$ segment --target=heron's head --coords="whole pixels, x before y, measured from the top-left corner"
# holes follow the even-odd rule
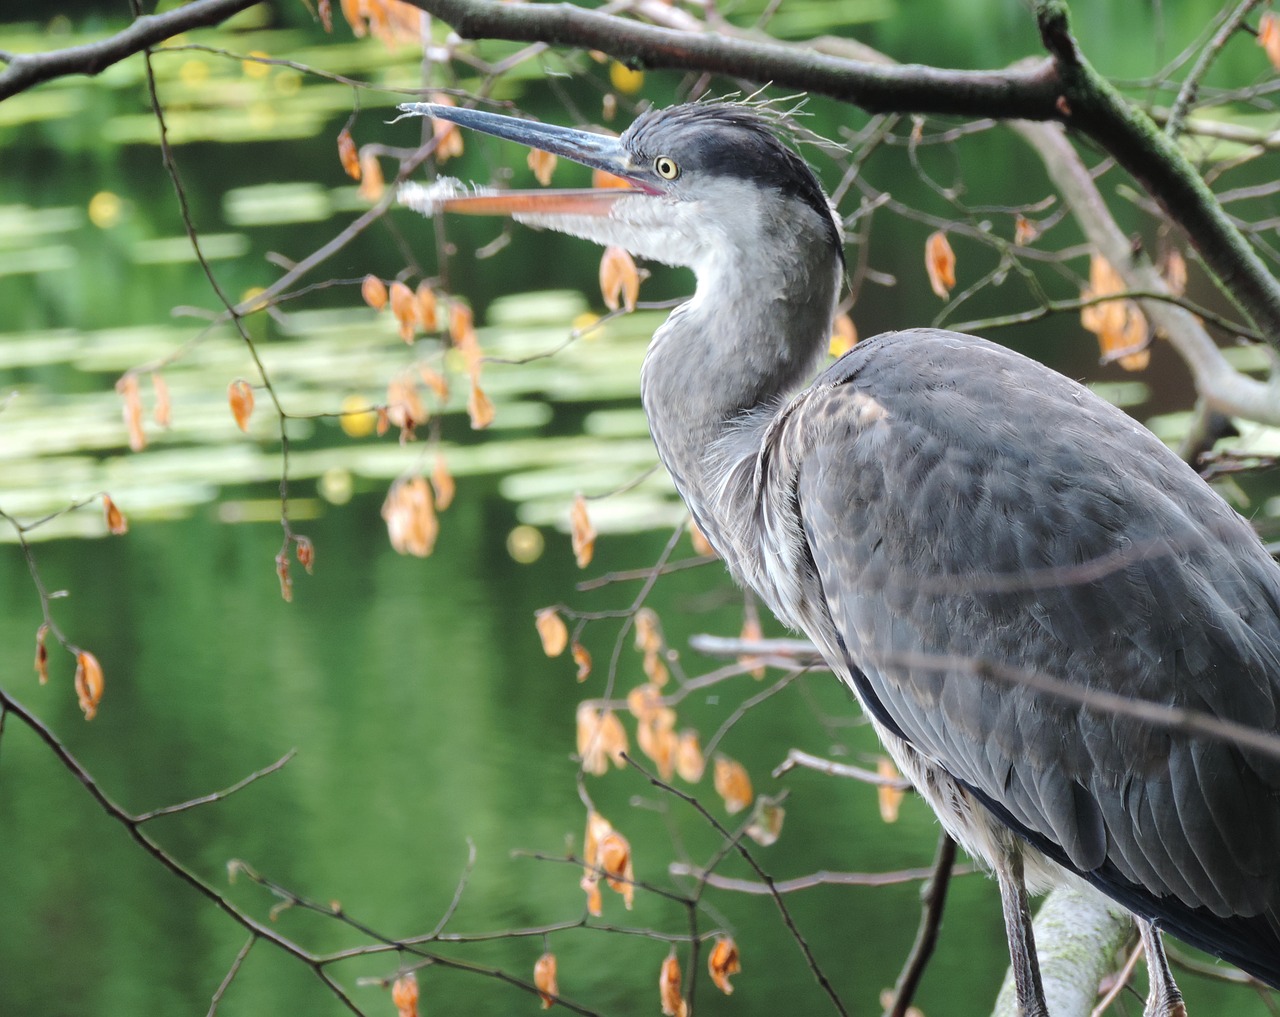
[[[624,187],[563,191],[469,192],[455,185],[442,188],[404,185],[401,202],[424,212],[448,211],[511,215],[517,220],[625,248],[645,258],[702,271],[728,254],[750,252],[759,257],[841,261],[841,227],[810,166],[780,139],[781,126],[749,105],[708,101],[642,113],[620,138],[473,110],[424,103],[402,104],[405,113],[431,116],[561,156],[613,175],[625,183]]]

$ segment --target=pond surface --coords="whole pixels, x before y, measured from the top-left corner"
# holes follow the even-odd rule
[[[135,59],[91,81],[67,79],[0,104],[6,173],[0,188],[0,385],[0,509],[28,522],[106,490],[130,518],[129,534],[109,538],[97,503],[32,530],[34,556],[60,629],[103,662],[107,687],[97,718],[86,724],[74,700],[71,656],[53,647],[48,686],[29,671],[41,605],[10,527],[0,528],[0,646],[6,649],[5,688],[45,721],[120,806],[139,813],[225,788],[292,751],[287,765],[227,799],[148,824],[156,842],[240,907],[313,952],[369,945],[371,938],[330,917],[288,907],[248,878],[228,876],[231,859],[390,938],[426,934],[442,919],[475,851],[449,931],[479,934],[576,922],[584,913],[579,868],[548,860],[580,850],[585,818],[573,755],[578,700],[602,696],[621,622],[602,616],[581,633],[596,668],[581,686],[568,656],[548,660],[532,624],[536,609],[558,603],[603,616],[627,608],[641,587],[635,578],[581,591],[578,582],[653,566],[684,514],[653,454],[635,394],[645,343],[664,311],[641,311],[587,330],[597,253],[564,238],[514,231],[509,247],[482,261],[471,253],[504,233],[501,223],[450,224],[457,255],[438,265],[433,230],[403,215],[357,238],[311,280],[329,284],[247,321],[289,419],[289,517],[317,548],[314,576],[294,566],[293,603],[282,601],[272,561],[279,548],[280,425],[263,396],[244,434],[227,411],[227,384],[255,373],[248,347],[231,328],[206,320],[216,301],[184,235]],[[0,1014],[202,1014],[245,940],[243,931],[138,849],[23,725],[9,718],[0,752]],[[266,286],[367,209],[336,160],[335,138],[358,100],[357,141],[409,144],[384,123],[397,97],[194,48],[156,57],[172,140],[207,259],[233,300]],[[910,797],[894,825],[883,822],[873,788],[804,771],[769,777],[792,747],[874,767],[876,743],[830,675],[770,671],[762,684],[747,673],[684,697],[679,720],[746,765],[760,793],[788,792],[782,838],[752,853],[779,880],[826,870],[872,873],[927,867],[937,840],[933,817]],[[475,307],[494,425],[471,431],[459,380],[418,444],[364,433],[338,411],[383,401],[388,380],[423,358],[460,380],[462,368],[422,338],[412,350],[358,295],[365,273],[391,277],[419,257]],[[913,940],[920,883],[807,889],[787,896],[796,924],[851,1012],[874,1013]],[[643,890],[629,913],[610,892],[600,923],[653,935],[583,930],[555,934],[562,992],[597,1013],[657,1013],[656,976],[670,937],[689,931],[684,908]],[[732,930],[745,965],[731,1000],[701,986],[698,1013],[832,1012],[771,900],[710,889],[699,928]],[[895,54],[961,66],[995,66],[1035,48],[1025,10],[985,4],[995,30],[975,37],[975,18],[921,36],[916,5],[784,3],[783,33],[863,30]],[[707,864],[723,842],[706,818],[630,769],[582,778],[594,805],[631,839],[638,880],[670,889],[669,863]],[[984,1015],[1007,963],[994,885],[969,874],[956,880],[941,947],[919,998],[927,1014]],[[259,52],[400,88],[420,80],[419,55],[337,31],[330,38],[295,11],[185,41],[241,53]],[[744,602],[714,562],[665,575],[648,596],[680,669],[694,677],[720,666],[687,650],[695,633],[738,634]],[[217,1009],[222,1015],[346,1012],[303,966],[260,942]],[[380,511],[390,481],[432,467],[441,455],[459,486],[430,559],[393,552]],[[1168,356],[1146,380],[1099,373],[1074,321],[1013,337],[1073,373],[1093,372],[1127,403],[1148,398],[1147,380],[1177,403],[1187,384]],[[487,976],[437,967],[421,972],[424,1013],[535,1012],[537,1001]],[[915,267],[922,231],[882,259],[903,285],[871,295],[858,320],[864,334],[917,321],[927,285]],[[153,362],[172,394],[173,426],[145,425],[149,447],[132,454],[114,384],[123,372]],[[552,115],[563,91],[599,101],[551,58],[503,78],[508,95]],[[528,978],[544,942],[536,935],[440,948],[449,957]],[[396,959],[383,953],[335,969],[356,1003],[372,1014],[392,1011],[384,989],[357,982],[395,974]],[[20,50],[88,41],[110,26],[0,25],[0,48]],[[619,492],[590,505],[600,536],[591,566],[577,569],[566,530],[572,497]],[[1265,1014],[1262,1004],[1187,977],[1194,1013]],[[455,173],[482,180],[510,155],[477,141]],[[644,679],[643,659],[626,636],[615,669],[619,694]],[[644,284],[648,300],[680,296],[689,280],[664,270]],[[1015,188],[1021,163],[1005,139],[991,186]],[[693,789],[717,821],[734,826],[705,779]],[[679,82],[651,74],[644,94],[669,102]],[[735,720],[739,704],[778,684],[777,695]],[[753,872],[732,856],[716,870],[746,880]],[[834,135],[840,114],[821,107],[819,127]],[[695,553],[685,536],[672,557],[687,564]],[[155,401],[148,371],[140,376],[147,411]]]

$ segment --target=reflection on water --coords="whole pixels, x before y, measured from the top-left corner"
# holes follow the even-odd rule
[[[86,725],[75,706],[69,658],[55,651],[47,687],[26,671],[40,608],[19,548],[2,545],[0,644],[9,648],[5,687],[46,720],[122,807],[139,812],[222,788],[295,749],[284,769],[226,800],[148,825],[157,842],[251,914],[265,919],[276,899],[226,868],[232,858],[393,938],[428,932],[446,911],[473,843],[477,857],[449,930],[474,934],[578,920],[584,907],[578,868],[527,857],[579,849],[585,817],[575,784],[574,708],[582,696],[601,696],[618,622],[595,621],[581,634],[597,673],[579,687],[570,661],[543,657],[531,620],[549,602],[603,613],[629,604],[635,582],[577,593],[579,579],[652,565],[682,512],[655,460],[635,398],[640,358],[660,313],[643,312],[586,333],[554,358],[589,299],[553,287],[588,288],[596,253],[563,238],[517,236],[499,259],[455,258],[452,281],[480,311],[480,343],[492,357],[483,381],[499,412],[491,431],[476,436],[466,425],[464,385],[455,385],[431,444],[344,435],[336,415],[344,399],[381,401],[390,375],[413,361],[390,320],[359,303],[359,278],[403,269],[405,245],[431,256],[435,237],[418,222],[359,238],[326,273],[340,282],[247,322],[290,414],[292,519],[317,547],[316,575],[295,577],[295,603],[282,603],[271,564],[278,547],[279,424],[263,404],[242,436],[226,408],[226,384],[254,369],[233,331],[197,317],[215,303],[186,239],[155,149],[156,125],[141,96],[141,64],[129,60],[90,82],[68,79],[0,103],[7,178],[0,196],[0,381],[9,396],[0,411],[0,508],[29,520],[106,489],[132,519],[128,536],[94,541],[105,527],[95,506],[38,529],[36,557],[60,626],[102,660],[108,685],[98,718]],[[0,749],[0,1015],[203,1013],[245,935],[131,843],[23,726],[9,719]],[[355,102],[350,87],[190,48],[156,57],[169,125],[204,246],[220,282],[235,299],[272,282],[280,264],[311,252],[365,207],[339,169],[333,141]],[[880,871],[928,865],[937,827],[917,801],[886,827],[871,790],[803,771],[787,776],[787,817],[780,842],[755,854],[778,879],[828,870]],[[914,936],[918,884],[802,890],[787,901],[818,961],[852,1011],[872,1013]],[[719,747],[747,765],[761,793],[782,789],[768,774],[792,747],[864,760],[876,749],[844,692],[825,674],[806,675],[731,727]],[[710,891],[703,926],[733,929],[745,964],[733,1000],[701,993],[698,1012],[825,1013],[829,1007],[768,899]],[[1006,962],[996,898],[985,879],[958,879],[942,945],[920,999],[928,1014],[985,1014]],[[631,838],[638,879],[668,887],[667,862],[706,863],[722,843],[706,821],[629,770],[586,780],[595,805]],[[663,940],[579,930],[554,937],[565,995],[606,1013],[654,1013]],[[414,52],[264,22],[265,8],[202,40],[241,53],[260,51],[397,86],[413,86],[421,70]],[[433,557],[423,562],[392,553],[378,509],[388,482],[441,449],[460,486]],[[716,564],[666,576],[649,599],[689,674],[715,667],[682,650],[694,632],[737,633],[742,603]],[[231,987],[219,1013],[341,1013],[341,1008],[302,966],[259,943]],[[195,343],[162,371],[175,406],[171,429],[147,426],[151,447],[131,455],[114,379]],[[482,977],[433,968],[421,973],[425,1012],[535,1008],[532,998]],[[370,942],[342,923],[291,907],[273,917],[273,928],[314,951],[337,950]],[[685,700],[679,720],[710,736],[758,686],[747,675]],[[448,948],[451,955],[528,978],[543,944],[539,936]],[[628,490],[592,506],[598,558],[580,574],[563,530],[572,493]],[[644,891],[629,914],[608,894],[604,923],[681,934],[687,927],[682,908]],[[843,7],[851,23],[894,13],[882,3],[785,5],[785,31],[814,32]],[[362,139],[382,137],[394,94],[360,92]],[[345,984],[390,973],[397,961],[383,954],[337,968]],[[461,224],[455,238],[463,252],[495,239],[501,224]],[[0,30],[6,50],[44,46],[43,26]],[[511,556],[509,533],[537,526],[546,552]],[[540,73],[530,67],[505,82],[551,103]],[[624,646],[619,688],[642,680],[641,658]],[[371,1014],[390,1009],[382,989],[350,989]],[[660,274],[646,296],[676,296],[688,280]],[[1200,1013],[1213,1012],[1213,989],[1188,985]],[[722,873],[751,879],[749,868],[730,857]],[[1232,994],[1233,1013],[1265,1012]],[[481,157],[462,176],[488,172]]]

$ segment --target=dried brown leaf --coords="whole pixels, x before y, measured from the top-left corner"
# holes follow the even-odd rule
[[[382,515],[387,525],[390,542],[397,553],[425,557],[432,553],[439,531],[439,527],[429,485],[422,476],[398,479],[390,489],[382,509]]]
[[[739,952],[737,945],[732,937],[725,936],[717,939],[708,958],[708,969],[713,983],[726,995],[732,994],[733,988],[729,981],[729,977],[741,971]]]
[[[1014,240],[1017,245],[1024,246],[1031,244],[1037,239],[1040,233],[1040,225],[1020,215],[1016,215]]]
[[[571,535],[572,547],[578,567],[585,568],[592,560],[597,533],[591,523],[584,497],[580,493],[575,496],[571,509]]]
[[[431,481],[435,496],[435,504],[438,511],[444,511],[451,505],[456,493],[456,483],[449,471],[444,456],[437,454],[431,477]]]
[[[289,559],[285,550],[281,550],[275,557],[276,572],[280,585],[282,599],[286,602],[292,602],[293,590]]]
[[[559,995],[557,975],[557,961],[554,953],[546,951],[536,960],[534,968],[534,983],[539,992],[542,1003],[542,1009],[549,1009],[555,1002],[554,997]]]
[[[126,518],[109,496],[105,492],[102,496],[105,520],[109,532],[113,535],[122,535],[128,532],[128,523]]]
[[[881,783],[877,788],[878,801],[880,814],[883,822],[887,824],[897,822],[900,806],[905,793],[902,788]],[[881,756],[877,758],[877,772],[879,776],[888,780],[902,780],[901,776],[894,764],[889,758]]]
[[[104,679],[102,667],[93,653],[81,649],[76,655],[77,665],[74,681],[80,707],[84,713],[86,720],[92,720],[95,716],[104,691]]]
[[[761,846],[768,847],[777,841],[780,835],[785,817],[785,810],[778,800],[761,795],[757,800],[752,819],[745,833]]]
[[[1275,13],[1268,11],[1260,17],[1258,31],[1258,44],[1263,47],[1266,54],[1274,69],[1280,70],[1280,18]]]
[[[529,151],[527,159],[528,165],[541,185],[546,186],[550,184],[552,175],[558,160],[556,156],[549,152],[535,148]]]
[[[622,305],[629,312],[635,309],[638,299],[640,279],[638,270],[630,253],[618,246],[608,246],[602,256],[599,269],[599,281],[604,302],[609,309],[615,311]]]
[[[664,1017],[688,1017],[688,1004],[682,997],[682,980],[680,966],[673,947],[661,966],[659,978],[660,1006]]]
[[[293,535],[295,553],[298,561],[308,574],[312,574],[315,556],[314,545],[309,538],[299,535]]]
[[[44,622],[38,628],[36,638],[35,669],[39,680],[39,684],[44,685],[48,680],[48,659],[47,638],[50,628],[48,622]]]
[[[576,677],[578,682],[584,682],[590,675],[592,663],[591,655],[581,644],[575,641],[571,647],[572,657],[577,667]]]
[[[925,258],[927,274],[933,291],[942,299],[948,299],[950,290],[955,286],[955,256],[945,233],[941,231],[936,231],[927,238],[925,249]]]
[[[141,452],[147,445],[147,439],[142,424],[142,407],[139,386],[136,376],[131,373],[123,376],[116,382],[116,389],[123,399],[123,416],[128,432],[130,449],[135,452]]]
[[[415,294],[406,284],[398,280],[392,283],[389,293],[392,313],[399,324],[401,337],[407,343],[412,343],[419,318],[419,306]]]
[[[381,311],[388,303],[388,290],[383,281],[375,275],[369,274],[363,278],[361,288],[361,295],[366,304],[375,310]]]
[[[485,429],[493,422],[495,415],[494,405],[477,383],[473,381],[467,403],[467,408],[473,430]]]
[[[348,129],[344,127],[339,133],[337,143],[339,158],[343,169],[351,179],[361,180],[361,169],[359,155],[353,139]]]
[[[228,401],[234,419],[237,425],[243,432],[247,432],[250,419],[254,409],[255,399],[253,389],[249,382],[243,379],[236,379],[228,386]]]
[[[168,429],[171,425],[171,402],[169,388],[163,376],[158,372],[152,372],[150,377],[155,398],[155,404],[153,410],[153,420],[158,426]]]
[[[438,301],[435,293],[431,286],[425,281],[420,282],[416,290],[419,321],[424,331],[431,332],[438,328]]]
[[[359,197],[371,203],[379,201],[385,192],[385,181],[380,163],[376,155],[371,152],[367,151],[361,156],[359,164],[362,176],[361,183],[358,192]]]
[[[408,972],[396,979],[392,987],[392,1000],[398,1011],[398,1017],[418,1017],[419,986],[414,972]]]
[[[692,729],[686,729],[678,734],[675,755],[675,773],[688,783],[698,783],[705,772],[705,762],[698,732]]]
[[[723,799],[727,813],[733,815],[741,811],[751,804],[754,796],[751,781],[743,765],[735,760],[719,753],[714,760],[714,782],[715,790]]]
[[[628,742],[625,730],[614,711],[602,709],[588,702],[579,704],[576,714],[576,736],[577,750],[584,772],[599,776],[607,772],[610,760],[619,768],[625,766],[624,754],[628,751]]]
[[[542,608],[535,613],[535,626],[541,642],[543,651],[548,657],[557,657],[563,652],[568,643],[569,634],[567,626],[555,608]]]

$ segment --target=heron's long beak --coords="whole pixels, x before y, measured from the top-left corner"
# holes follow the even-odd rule
[[[615,138],[561,126],[519,119],[483,111],[428,103],[408,103],[398,106],[403,113],[439,119],[560,156],[620,178],[626,186],[588,189],[464,192],[454,185],[441,188],[404,185],[402,201],[427,215],[437,211],[495,215],[514,214],[606,216],[620,198],[656,192],[635,179],[627,153]]]

